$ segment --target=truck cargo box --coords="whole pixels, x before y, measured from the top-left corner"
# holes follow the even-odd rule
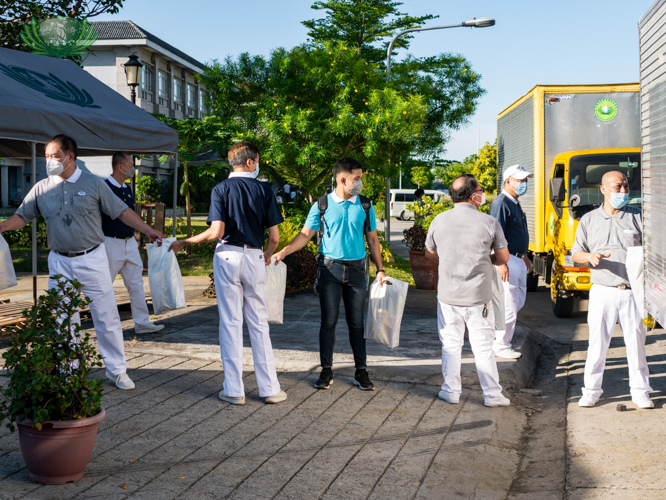
[[[645,300],[648,311],[662,326],[666,326],[666,62],[663,57],[666,52],[666,0],[654,2],[639,22],[641,104],[643,195],[643,210],[644,232],[643,243],[645,255]]]
[[[538,85],[499,114],[497,121],[498,173],[498,190],[502,189],[504,169],[518,163],[534,174],[528,193],[519,199],[527,217],[530,236],[530,251],[545,252],[545,205],[547,200],[548,184],[555,156],[560,153],[577,150],[640,147],[639,98],[639,84],[583,85]]]

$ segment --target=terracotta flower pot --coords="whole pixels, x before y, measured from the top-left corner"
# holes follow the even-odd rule
[[[415,285],[417,289],[433,290],[437,290],[438,274],[438,265],[427,259],[424,252],[410,250],[409,252],[411,271],[414,279]]]
[[[106,416],[103,408],[98,415],[85,419],[65,421],[43,421],[41,430],[31,427],[31,421],[17,422],[21,452],[31,477],[36,482],[43,484],[64,484],[71,481],[77,481],[81,479],[92,455],[99,424]]]

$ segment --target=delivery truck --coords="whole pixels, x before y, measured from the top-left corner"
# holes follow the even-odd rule
[[[528,277],[528,291],[535,291],[541,275],[550,287],[553,312],[559,318],[572,314],[577,297],[587,297],[591,285],[589,269],[573,262],[571,252],[580,217],[603,204],[603,196],[599,189],[601,178],[608,170],[620,170],[627,175],[630,185],[630,205],[641,207],[641,130],[639,120],[639,83],[598,85],[537,85],[499,114],[497,119],[498,191],[502,189],[504,169],[517,163],[533,174],[527,194],[519,198],[527,219],[530,239],[529,252],[533,271]]]
[[[666,0],[655,1],[639,21],[640,85],[641,90],[642,164],[643,213],[644,287],[645,306],[649,315],[646,322],[650,326],[654,326],[654,320],[658,321],[662,326],[666,326],[666,59]]]

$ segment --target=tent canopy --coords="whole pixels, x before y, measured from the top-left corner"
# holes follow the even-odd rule
[[[37,142],[38,155],[43,154],[44,145],[54,135],[66,133],[77,141],[79,156],[106,156],[122,150],[135,154],[176,154],[178,146],[178,133],[155,118],[88,73],[71,61],[0,48],[0,153],[0,157],[31,158],[32,154],[29,142]]]

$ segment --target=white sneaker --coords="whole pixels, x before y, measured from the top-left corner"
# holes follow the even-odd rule
[[[219,394],[219,399],[223,401],[228,402],[234,405],[245,405],[245,396],[236,397],[226,396],[222,390]]]
[[[284,391],[280,391],[280,392],[274,395],[264,398],[264,402],[267,404],[276,404],[280,402],[284,401],[287,399],[287,395]]]
[[[439,398],[451,404],[458,404],[460,399],[459,395],[454,396],[449,393],[443,390],[438,393],[438,398]]]
[[[647,394],[639,396],[632,396],[632,402],[637,405],[641,409],[654,409],[654,403]]]
[[[130,390],[135,389],[135,385],[126,373],[122,373],[117,376],[115,376],[107,370],[106,373],[107,378],[115,383],[116,387],[123,390]]]
[[[594,407],[599,400],[599,396],[587,395],[584,394],[580,399],[578,403],[579,407]]]
[[[510,406],[510,400],[503,395],[504,394],[500,394],[496,396],[488,397],[484,396],[484,406],[491,407],[503,407]]]
[[[166,327],[163,325],[159,325],[149,322],[145,324],[135,324],[135,333],[139,334],[150,333],[154,333],[160,331]]]
[[[504,347],[499,349],[494,349],[495,355],[502,358],[507,359],[519,359],[522,355],[521,353],[516,351],[511,348]]]

